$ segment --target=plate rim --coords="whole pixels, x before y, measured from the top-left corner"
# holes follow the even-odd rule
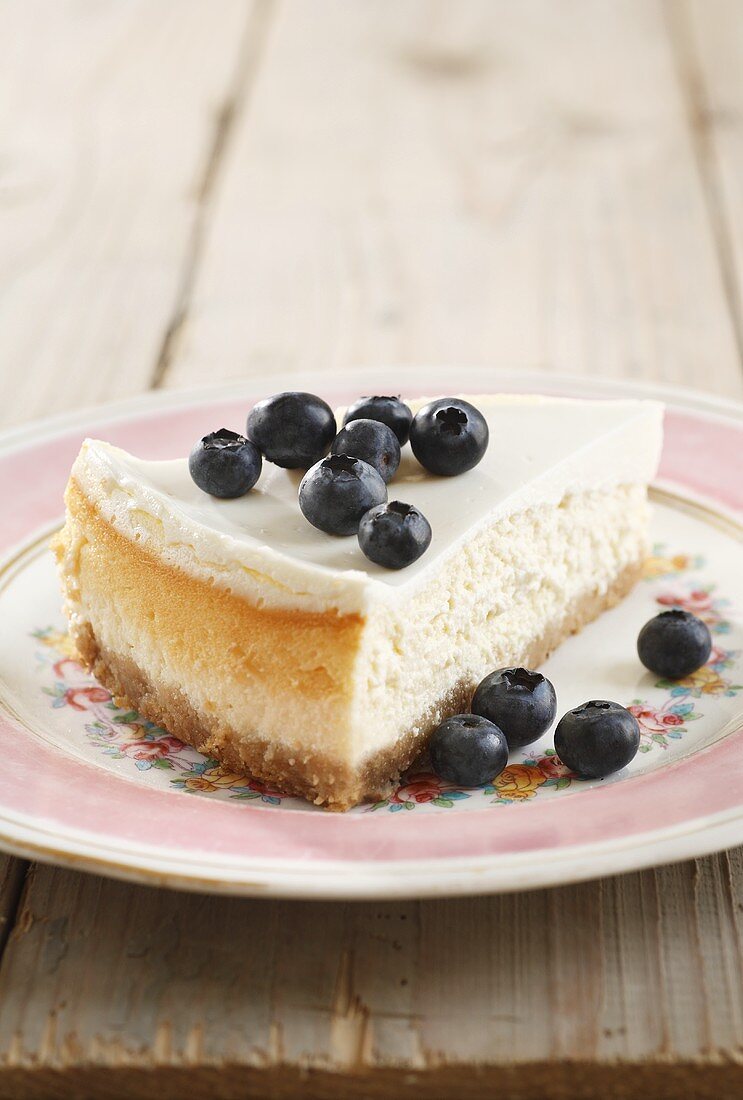
[[[519,854],[402,859],[389,862],[309,860],[303,868],[272,860],[270,869],[243,863],[233,877],[206,874],[197,854],[190,858],[153,845],[149,852],[141,845],[126,859],[106,857],[102,852],[114,850],[110,841],[99,845],[91,834],[80,834],[61,848],[42,838],[50,831],[40,824],[23,823],[15,813],[0,806],[0,850],[21,857],[128,880],[201,892],[332,900],[447,896],[528,890],[621,873],[711,853],[743,841],[743,803],[737,807],[672,827],[550,852],[547,860],[538,859],[539,850],[531,850],[526,862]],[[194,405],[253,396],[270,377],[262,372],[240,382],[157,391],[39,419],[0,433],[0,453],[21,452],[48,440],[85,429],[86,424],[122,422],[138,414]],[[662,384],[536,371],[525,372],[461,366],[455,370],[481,376],[490,393],[507,379],[525,392],[575,390],[609,396],[657,398],[698,417],[722,419],[740,428],[743,417],[743,402]],[[395,370],[398,388],[422,385],[422,375],[443,374],[456,368],[416,366],[404,368],[379,366],[354,368],[339,376],[337,371],[287,374],[288,384],[343,388],[386,370]],[[740,523],[741,515],[716,501],[707,503],[720,516]],[[41,527],[29,530],[18,546],[26,546]],[[16,545],[3,554],[4,563],[15,554]],[[276,390],[276,377],[271,375],[269,389]],[[39,844],[32,841],[34,831],[39,834]]]
[[[287,372],[286,381],[295,384],[324,382],[331,388],[358,378],[365,378],[371,373],[394,372],[403,392],[406,379],[417,380],[422,374],[460,371],[469,375],[481,374],[488,387],[500,379],[524,380],[524,390],[512,389],[508,392],[549,392],[550,388],[573,387],[577,390],[598,391],[608,396],[660,400],[670,407],[682,408],[736,423],[743,421],[743,398],[729,398],[687,387],[635,379],[595,378],[575,373],[532,370],[522,372],[516,369],[463,364],[434,365],[422,364],[397,365],[383,363],[373,366],[356,365],[348,368],[341,376],[337,370]],[[73,410],[27,420],[21,424],[0,430],[0,450],[33,448],[39,440],[27,440],[29,433],[45,432],[48,439],[79,426],[92,419],[114,422],[126,419],[128,415],[150,408],[155,412],[161,407],[189,407],[205,398],[217,402],[250,394],[264,382],[269,389],[275,387],[275,374],[262,371],[245,379],[229,381],[212,385],[205,384],[156,389],[102,403],[82,406]],[[546,386],[545,390],[533,390],[532,383]],[[493,388],[482,392],[500,392]]]
[[[223,864],[220,874],[209,874],[206,863],[189,863],[168,849],[161,849],[159,860],[134,848],[131,857],[105,855],[105,846],[89,842],[85,853],[23,839],[25,825],[14,820],[15,837],[7,842],[3,831],[0,847],[7,854],[73,870],[99,874],[117,879],[199,893],[327,901],[435,898],[525,892],[629,873],[707,855],[737,846],[740,842],[740,808],[694,820],[689,826],[655,830],[618,841],[602,842],[599,850],[590,844],[575,846],[562,853],[549,853],[549,859],[539,860],[539,852],[530,853],[531,864],[518,863],[519,855],[403,860],[374,863],[360,860],[355,862],[321,861],[282,863],[280,875],[273,872],[274,860],[254,860],[235,868]],[[693,837],[697,840],[690,856],[685,841]],[[601,856],[612,865],[597,869],[596,862]],[[0,831],[5,818],[0,814]],[[36,826],[28,832],[42,832]]]

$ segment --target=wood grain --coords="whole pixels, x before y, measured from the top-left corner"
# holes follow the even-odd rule
[[[736,0],[617,0],[364,4],[347,0],[101,3],[8,4],[0,12],[2,102],[14,104],[2,136],[0,174],[0,416],[8,421],[146,388],[245,376],[254,370],[342,369],[347,363],[469,362],[665,380],[738,396],[743,388],[740,339],[742,27]],[[490,899],[339,905],[182,896],[5,859],[0,880],[0,1097],[450,1097],[564,1098],[689,1097],[729,1100],[743,1095],[743,855],[739,850],[700,861],[573,887]]]
[[[136,0],[123,4],[19,0],[0,9],[0,99],[3,121],[0,149],[0,344],[0,422],[7,423],[126,395],[147,387],[155,371],[170,320],[177,309],[183,275],[219,122],[244,81],[244,39],[253,9],[248,0],[221,0],[218,20],[197,0],[150,4]]]
[[[403,2],[387,6],[290,0],[281,6],[253,92],[251,107],[236,127],[214,199],[211,228],[183,330],[166,381],[174,386],[211,376],[236,378],[255,370],[335,369],[350,363],[476,363],[694,383],[703,375],[707,389],[733,393],[742,389],[739,352],[715,238],[680,71],[661,5],[644,1],[556,4],[549,2]]]
[[[734,330],[739,356],[743,357],[743,197],[740,184],[743,167],[743,76],[741,66],[743,55],[743,21],[737,0],[712,0],[711,4],[698,0],[685,0],[677,3],[667,0],[666,9],[669,32],[675,47],[680,82],[684,91],[692,136],[707,204],[711,230],[716,242],[724,291]]]
[[[385,1095],[413,1096],[422,1084],[455,1083],[462,1096],[491,1096],[495,1081],[515,1097],[595,1096],[608,1087],[612,1096],[637,1096],[638,1080],[659,1096],[737,1097],[743,1087],[740,999],[740,898],[733,899],[730,883],[740,883],[740,853],[591,884],[499,898],[399,904],[314,905],[209,898],[154,891],[38,866],[28,882],[1,973],[0,1060],[8,1069],[0,1077],[0,1095],[64,1095],[63,1088],[103,1086],[105,1071],[118,1070],[132,1096],[177,1095],[184,1081],[176,1072],[146,1076],[157,1068],[219,1069],[219,1075],[189,1075],[189,1096],[294,1095],[299,1070],[307,1076],[302,1096]]]
[[[8,938],[14,926],[27,871],[29,866],[26,861],[13,858],[0,854],[0,956],[4,949]]]

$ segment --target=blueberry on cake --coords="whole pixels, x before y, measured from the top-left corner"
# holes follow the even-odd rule
[[[71,632],[84,663],[117,698],[224,765],[334,810],[386,793],[442,721],[467,709],[476,685],[493,667],[535,668],[562,642],[628,593],[640,574],[647,547],[649,482],[656,472],[662,437],[662,407],[649,401],[592,401],[509,395],[408,402],[371,398],[358,403],[351,420],[385,422],[390,431],[354,428],[333,447],[339,419],[318,399],[300,394],[260,403],[244,436],[226,429],[205,435],[189,458],[147,462],[103,442],[86,440],[73,467],[66,494],[66,523],[55,543]],[[341,450],[347,438],[363,441],[364,459]]]

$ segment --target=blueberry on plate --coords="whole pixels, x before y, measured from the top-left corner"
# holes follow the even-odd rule
[[[425,552],[431,542],[432,532],[426,517],[415,507],[398,500],[371,508],[362,518],[358,530],[359,547],[370,561],[389,569],[401,569],[413,563]]]
[[[701,668],[709,659],[712,648],[712,641],[709,629],[703,621],[687,611],[677,609],[662,612],[645,624],[638,637],[637,648],[640,660],[647,669],[664,678],[673,680],[682,679]]]
[[[194,445],[189,457],[189,472],[196,485],[206,493],[219,498],[235,498],[244,495],[254,486],[261,472],[262,460],[260,450],[245,437],[227,429],[223,428],[205,436]]]
[[[249,414],[247,422],[247,435],[258,447],[266,458],[280,467],[294,469],[307,469],[325,455],[336,433],[336,421],[332,410],[328,404],[317,396],[303,392],[283,392],[267,398],[257,403]]]
[[[636,755],[640,742],[640,729],[636,718],[625,708],[615,702],[596,700],[587,702],[565,714],[557,725],[554,741],[555,749],[562,763],[583,778],[602,778],[626,766]]]
[[[470,470],[480,462],[488,446],[489,434],[487,422],[481,413],[470,403],[458,398],[443,398],[433,401],[419,410],[413,419],[410,430],[410,440],[413,453],[422,466],[430,472],[441,476],[454,476]]]
[[[299,506],[306,519],[315,527],[330,534],[339,535],[351,535],[358,531],[360,520],[369,509],[386,501],[387,493],[385,482],[377,471],[366,462],[349,455],[338,454],[319,461],[303,477],[299,490]]]
[[[504,734],[495,724],[480,716],[469,714],[460,714],[443,721],[434,732],[429,745],[430,756],[433,769],[440,778],[460,786],[475,787],[490,782],[502,772],[508,762],[508,745]]]
[[[401,451],[397,437],[391,428],[385,424],[371,419],[358,419],[350,422],[338,433],[331,446],[331,453],[344,453],[359,458],[373,466],[383,478],[385,482],[389,482],[399,466]]]
[[[361,398],[349,407],[344,417],[344,425],[358,419],[368,419],[378,421],[387,425],[395,434],[401,447],[407,442],[409,436],[412,413],[409,407],[396,396],[367,396]]]
[[[506,668],[493,671],[482,680],[474,695],[471,708],[472,712],[486,718],[500,728],[506,736],[510,750],[525,746],[536,740],[550,727],[556,716],[557,699],[553,684],[540,673],[521,668]]]

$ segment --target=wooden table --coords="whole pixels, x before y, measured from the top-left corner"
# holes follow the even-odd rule
[[[0,8],[0,419],[7,424],[152,388],[307,369],[342,371],[348,363],[467,363],[661,380],[741,397],[743,218],[743,4],[738,0],[566,0],[411,2],[407,0],[110,0],[11,2]],[[743,1093],[743,853],[733,853],[586,885],[491,899],[347,905],[216,899],[157,891],[7,859],[1,884],[0,1097],[540,1097],[740,1097]]]

